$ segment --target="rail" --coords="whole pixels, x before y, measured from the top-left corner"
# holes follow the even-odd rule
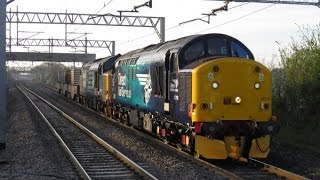
[[[87,179],[91,179],[87,172],[85,170],[74,155],[73,154],[66,144],[59,135],[41,111],[24,91],[25,90],[32,94],[41,100],[56,111],[67,119],[78,128],[80,129],[102,146],[107,150],[126,164],[137,173],[146,179],[158,179],[145,170],[127,157],[110,145],[103,140],[92,132],[72,118],[55,106],[40,96],[29,89],[21,85],[18,86],[20,86],[25,89],[23,90],[17,86],[20,91],[24,94],[31,103],[37,110],[41,115],[42,118],[46,121],[54,135],[58,138],[59,142],[70,157],[71,157],[72,161],[81,174],[82,178]]]
[[[276,174],[278,176],[283,177],[287,179],[294,180],[310,180],[307,178],[299,175],[285,170],[274,166],[258,160],[252,158],[248,158],[253,162],[259,164],[263,166],[263,170],[264,170],[270,173]]]

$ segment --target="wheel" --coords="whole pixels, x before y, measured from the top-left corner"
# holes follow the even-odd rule
[[[201,155],[197,152],[195,151],[193,154],[196,159],[200,159],[201,157]]]
[[[103,106],[103,113],[106,117],[107,115],[107,107],[105,106]]]
[[[99,104],[97,103],[95,103],[95,110],[98,111],[99,111]]]
[[[115,118],[115,112],[116,111],[112,110],[111,115],[112,118]]]
[[[168,144],[169,142],[167,139],[163,138],[163,140],[164,144]]]
[[[124,121],[126,122],[123,122],[127,125],[129,125],[129,117],[127,113],[124,115]]]

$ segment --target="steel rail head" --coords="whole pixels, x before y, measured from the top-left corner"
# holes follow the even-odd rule
[[[281,177],[284,177],[288,179],[297,180],[310,180],[307,178],[302,176],[288,171],[274,166],[261,161],[257,160],[253,158],[248,158],[252,161],[259,164],[263,165],[264,167],[263,169],[271,173],[274,173]]]

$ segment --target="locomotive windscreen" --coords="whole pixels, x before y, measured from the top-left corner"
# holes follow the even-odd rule
[[[253,54],[251,52],[246,46],[239,41],[235,39],[228,36],[218,35],[213,36],[204,36],[200,38],[197,38],[186,45],[182,50],[180,54],[180,58],[179,67],[183,67],[188,64],[197,60],[209,57],[238,57],[243,58],[250,59],[254,60]]]

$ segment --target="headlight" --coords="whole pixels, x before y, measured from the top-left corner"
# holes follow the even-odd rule
[[[217,82],[213,82],[212,85],[213,88],[216,89],[220,86],[219,85]]]
[[[261,86],[260,83],[256,82],[258,83],[255,83],[254,87],[256,88],[254,89],[260,89]]]
[[[241,103],[241,98],[240,97],[236,97],[235,100],[236,103],[239,104]]]

